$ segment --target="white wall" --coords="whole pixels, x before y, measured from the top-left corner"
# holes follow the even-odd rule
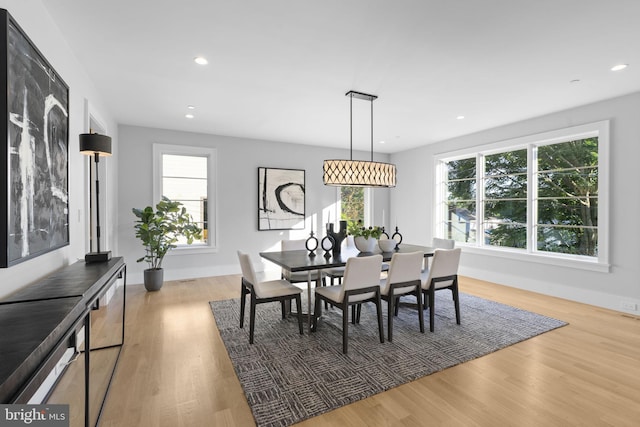
[[[115,218],[117,162],[117,129],[115,123],[104,106],[92,83],[76,59],[56,26],[39,0],[0,0],[0,8],[7,9],[21,27],[69,87],[69,197],[70,245],[65,247],[5,269],[0,269],[0,297],[7,295],[84,256],[86,249],[85,223],[86,189],[85,164],[87,158],[79,153],[78,134],[86,132],[85,123],[86,111],[85,104],[87,100],[91,103],[93,111],[103,119],[113,139],[115,156],[108,159],[109,180],[105,183],[110,206],[108,207],[111,218]],[[107,247],[117,250],[115,237],[112,230],[106,232]]]
[[[622,308],[622,301],[628,301],[640,305],[640,235],[637,214],[640,210],[638,167],[640,160],[640,93],[630,95],[560,112],[391,155],[403,179],[391,194],[392,217],[398,215],[403,234],[416,243],[428,244],[433,236],[433,179],[434,155],[436,154],[603,120],[610,120],[610,234],[609,239],[611,268],[609,274],[494,257],[489,255],[463,252],[460,273],[481,279],[621,311],[634,312]]]
[[[348,150],[327,149],[318,147],[148,128],[122,125],[119,129],[120,153],[118,232],[119,248],[127,263],[128,283],[142,283],[142,273],[147,263],[135,263],[145,253],[139,240],[135,239],[133,227],[135,218],[131,211],[133,207],[141,208],[153,203],[152,166],[152,144],[157,143],[210,147],[217,148],[218,180],[218,252],[192,255],[181,255],[174,249],[164,260],[165,280],[170,280],[228,274],[235,274],[240,272],[236,251],[240,249],[251,254],[255,262],[259,262],[259,251],[278,249],[280,240],[290,238],[307,238],[311,221],[307,220],[308,230],[282,231],[257,231],[258,176],[257,167],[268,167],[306,170],[306,216],[314,215],[315,232],[317,236],[327,211],[336,200],[336,188],[324,186],[322,182],[322,161],[327,158],[348,158]],[[381,224],[383,208],[388,218],[389,189],[376,189],[374,193],[374,220],[377,225]],[[368,158],[369,153],[354,153],[354,158]],[[379,155],[376,160],[387,161],[389,156]],[[335,222],[333,211],[330,218]],[[266,265],[267,269],[274,267]]]

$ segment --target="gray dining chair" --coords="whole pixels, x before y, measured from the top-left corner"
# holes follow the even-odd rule
[[[455,240],[435,237],[432,240],[431,247],[435,249],[455,249]],[[428,270],[429,264],[429,257],[425,257],[424,262],[423,271]]]
[[[349,308],[365,302],[375,302],[377,313],[380,342],[384,343],[384,336],[381,307],[380,274],[383,256],[379,255],[361,257],[352,257],[347,260],[343,279],[340,285],[317,288],[315,290],[315,304],[313,318],[312,332],[317,330],[318,321],[322,314],[322,300],[342,310],[343,353],[346,354],[348,350],[348,316]],[[352,315],[352,323],[356,323],[355,309]]]
[[[334,280],[337,280],[337,284],[340,284],[344,275],[345,267],[332,267],[324,270],[325,275],[330,278],[330,284],[331,286],[335,285]],[[345,240],[347,248],[351,247],[355,247],[354,238],[349,234]],[[389,263],[383,262],[381,267],[381,271],[384,272],[388,271],[389,267]]]
[[[281,280],[258,281],[250,256],[242,251],[237,252],[241,267],[242,272],[241,287],[240,328],[243,328],[244,324],[246,296],[250,295],[249,341],[252,345],[254,341],[255,319],[256,306],[259,304],[278,301],[281,303],[282,311],[282,318],[284,319],[286,315],[285,303],[295,299],[296,305],[299,329],[300,334],[303,334],[303,329],[301,297],[302,289],[295,286],[286,280],[280,279]]]
[[[409,253],[394,253],[391,260],[390,265],[386,279],[381,279],[380,283],[381,289],[381,298],[387,302],[388,308],[388,324],[387,339],[392,342],[393,336],[393,319],[398,312],[397,309],[399,302],[401,296],[411,294],[418,295],[421,291],[421,269],[423,256],[423,252],[413,252]],[[420,331],[424,333],[424,322],[422,302],[422,298],[417,297],[418,307],[417,311],[418,315]]]
[[[440,290],[447,289],[451,290],[455,306],[456,324],[460,325],[460,313],[458,283],[458,271],[461,249],[457,248],[455,249],[436,249],[429,270],[420,274],[423,279],[421,291],[425,299],[425,306],[428,305],[430,318],[430,331],[434,332],[435,292]],[[421,296],[415,295],[419,300]]]

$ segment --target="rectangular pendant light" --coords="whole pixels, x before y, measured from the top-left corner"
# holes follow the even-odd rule
[[[388,188],[396,186],[396,166],[393,164],[373,161],[373,102],[378,96],[352,91],[350,91],[345,94],[350,97],[350,151],[351,155],[349,160],[343,159],[328,159],[323,162],[323,181],[325,185],[336,186],[352,186],[367,187]],[[352,105],[354,97],[360,99],[369,100],[371,103],[371,161],[357,160],[353,160],[353,122]]]

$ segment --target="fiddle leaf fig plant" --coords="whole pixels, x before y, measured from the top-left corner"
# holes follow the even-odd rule
[[[147,262],[150,269],[162,269],[162,262],[166,254],[172,249],[176,247],[180,237],[186,238],[187,244],[192,244],[194,240],[201,239],[201,230],[181,203],[163,196],[162,200],[155,206],[155,211],[152,206],[148,206],[143,209],[133,208],[132,212],[137,218],[134,227],[136,235],[142,242],[146,252],[145,256],[139,258],[137,262]]]

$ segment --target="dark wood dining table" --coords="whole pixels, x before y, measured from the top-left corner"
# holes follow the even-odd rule
[[[425,258],[432,257],[435,249],[431,247],[402,243],[396,250],[389,252],[383,252],[378,249],[373,252],[360,252],[354,247],[350,246],[342,247],[340,255],[324,257],[324,251],[318,250],[315,251],[315,256],[309,256],[309,251],[305,250],[281,251],[260,252],[261,257],[291,272],[308,272],[307,285],[307,295],[308,325],[309,331],[311,326],[312,300],[311,296],[312,280],[312,273],[326,269],[345,266],[348,259],[352,257],[360,257],[381,254],[384,262],[390,261],[394,253],[407,253],[419,251],[423,252]]]

